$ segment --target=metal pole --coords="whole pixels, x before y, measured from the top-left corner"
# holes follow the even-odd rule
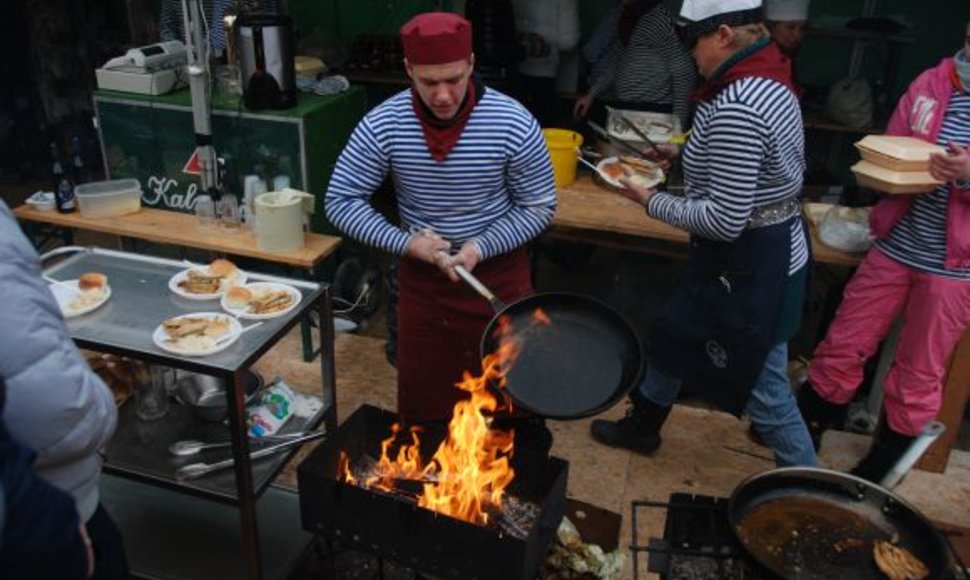
[[[219,189],[217,164],[215,150],[212,145],[210,104],[211,100],[210,90],[209,51],[207,28],[203,30],[204,21],[203,10],[200,0],[182,0],[183,18],[186,40],[189,80],[196,147],[198,152],[201,169],[201,188],[203,192],[211,194]]]

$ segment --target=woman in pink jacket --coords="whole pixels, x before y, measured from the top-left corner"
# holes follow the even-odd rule
[[[910,86],[890,119],[887,134],[911,136],[947,147],[947,154],[932,155],[929,172],[944,184],[931,193],[914,196],[888,196],[873,208],[869,225],[877,241],[845,289],[843,300],[824,341],[817,347],[806,384],[799,393],[799,404],[817,449],[823,431],[838,422],[862,381],[864,362],[872,356],[896,317],[901,314],[905,320],[894,361],[884,383],[886,420],[875,436],[871,449],[851,473],[879,483],[927,422],[935,420],[941,406],[943,380],[947,363],[961,335],[970,324],[970,116],[970,26],[968,22],[963,49],[920,75]]]

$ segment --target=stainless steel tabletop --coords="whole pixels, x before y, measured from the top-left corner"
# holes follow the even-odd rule
[[[231,345],[221,352],[199,357],[179,355],[161,349],[153,343],[152,334],[162,321],[175,316],[198,312],[223,312],[219,300],[196,301],[183,298],[170,291],[167,284],[173,275],[192,266],[186,262],[105,250],[84,249],[46,270],[48,276],[61,280],[75,279],[87,272],[99,272],[106,275],[112,292],[110,299],[102,306],[91,313],[68,319],[67,324],[73,339],[125,351],[131,356],[145,356],[155,359],[166,359],[194,369],[233,372],[241,369],[283,329],[289,325],[319,297],[322,291],[319,284],[247,272],[248,281],[273,281],[286,283],[298,289],[302,297],[300,305],[284,315],[263,321],[262,325],[243,334]],[[254,320],[239,320],[243,327],[254,324]]]

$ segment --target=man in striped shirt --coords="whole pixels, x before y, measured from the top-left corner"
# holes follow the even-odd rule
[[[470,23],[453,13],[426,13],[414,18],[401,28],[406,68],[413,86],[389,99],[364,116],[339,158],[324,201],[328,219],[343,232],[368,245],[402,256],[399,273],[398,411],[407,421],[443,421],[450,418],[454,404],[465,395],[454,386],[466,371],[478,374],[480,369],[479,340],[493,314],[488,303],[465,284],[459,284],[454,268],[459,265],[474,273],[503,301],[510,302],[532,293],[529,266],[524,246],[549,226],[557,203],[550,158],[537,122],[517,101],[479,83],[473,76]],[[372,207],[370,197],[390,172],[395,186],[402,223],[400,227],[391,224]],[[523,421],[516,425],[520,435],[536,423]]]
[[[660,431],[685,380],[697,384],[706,398],[731,413],[748,415],[756,430],[773,452],[777,465],[815,465],[815,452],[787,380],[787,342],[799,325],[809,252],[799,207],[804,165],[803,127],[789,61],[770,40],[761,20],[761,0],[682,0],[677,27],[706,81],[697,94],[698,104],[692,134],[683,153],[685,197],[627,184],[623,194],[642,204],[650,216],[691,232],[691,252],[685,273],[647,339],[648,366],[645,377],[631,395],[632,405],[626,417],[616,422],[594,420],[591,433],[600,442],[650,455],[660,446]]]
[[[875,437],[869,452],[852,473],[879,483],[908,448],[926,424],[936,419],[942,403],[943,381],[947,364],[958,341],[970,323],[970,23],[966,23],[964,47],[915,79],[896,107],[887,127],[888,134],[916,137],[949,148],[946,154],[931,155],[929,171],[942,184],[935,191],[915,196],[888,196],[873,207],[869,223],[877,240],[845,289],[843,300],[823,342],[818,346],[798,400],[818,445],[823,431],[839,422],[862,381],[864,362],[873,355],[899,314],[904,320],[895,357],[884,383],[886,421]]]
[[[586,117],[595,101],[607,100],[619,108],[641,108],[671,111],[680,122],[681,131],[688,129],[691,106],[689,94],[695,88],[697,76],[690,57],[674,36],[671,16],[665,4],[659,0],[624,0],[607,14],[584,49],[584,55],[591,60],[595,75],[591,80],[590,91],[575,101],[574,112],[577,117]]]

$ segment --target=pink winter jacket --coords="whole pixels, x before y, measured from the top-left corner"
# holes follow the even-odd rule
[[[926,70],[913,81],[899,102],[888,124],[886,133],[892,135],[913,136],[935,144],[940,131],[953,89],[950,75],[954,67],[954,58],[949,57],[933,68]],[[970,191],[958,188],[951,184],[947,214],[947,248],[944,266],[949,269],[958,268],[970,268]],[[870,216],[871,232],[878,238],[885,238],[910,208],[914,197],[905,195],[892,195],[884,198],[872,210]]]

